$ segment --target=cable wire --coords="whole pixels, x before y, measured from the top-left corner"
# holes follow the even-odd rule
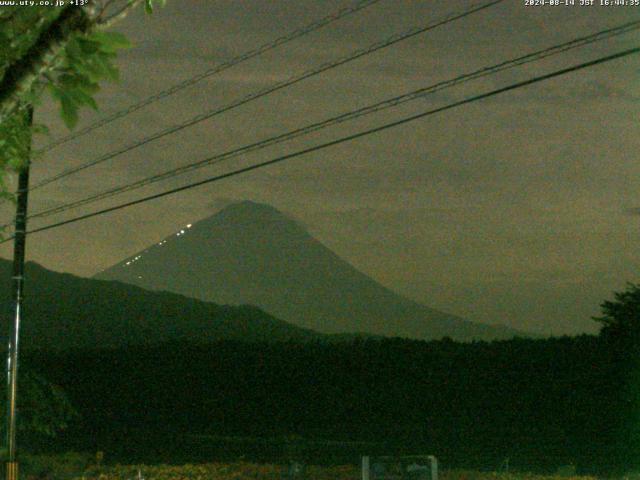
[[[315,31],[340,19],[373,5],[382,0],[361,0],[355,4],[341,9],[320,19],[269,42],[226,61],[129,106],[122,110],[113,113],[78,131],[51,142],[39,150],[39,155],[46,152],[128,115],[149,105],[172,95],[205,79],[276,48]]]
[[[249,94],[234,102],[196,116],[184,122],[160,131],[124,147],[106,154],[96,159],[65,170],[32,186],[29,190],[34,190],[61,179],[99,164],[151,142],[195,125],[203,121],[300,82],[306,79],[350,62],[415,36],[465,17],[500,3],[505,0],[491,0],[490,2],[470,7],[459,13],[451,13],[441,20],[434,22],[422,27],[415,27],[403,33],[393,35],[385,40],[377,42],[363,49],[358,50],[350,55],[335,61],[326,63],[262,90]]]
[[[252,152],[305,135],[341,123],[397,106],[454,86],[549,57],[589,44],[640,29],[640,20],[636,20],[586,36],[540,50],[462,75],[388,99],[303,127],[210,157],[123,185],[68,203],[32,214],[28,218],[33,219],[46,217],[146,186],[164,180],[168,179],[248,153]],[[10,223],[0,227],[9,227]]]
[[[610,55],[535,77],[452,103],[373,128],[362,131],[269,160],[182,186],[118,205],[106,208],[28,231],[27,234],[37,233],[80,221],[133,206],[180,192],[235,176],[301,156],[395,127],[429,116],[494,96],[543,81],[634,54],[640,53],[640,46],[615,53]],[[13,237],[1,240],[0,244],[10,241]]]

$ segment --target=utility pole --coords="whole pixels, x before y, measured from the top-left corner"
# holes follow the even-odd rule
[[[31,148],[30,142],[26,150],[27,157],[19,172],[18,181],[16,214],[15,221],[13,267],[12,283],[13,303],[13,322],[8,343],[7,360],[7,450],[6,480],[18,480],[18,464],[16,456],[16,410],[19,332],[22,312],[22,306],[24,283],[24,269],[28,191]],[[26,128],[31,128],[33,120],[33,106],[28,106],[27,123]],[[31,138],[29,134],[29,143]]]

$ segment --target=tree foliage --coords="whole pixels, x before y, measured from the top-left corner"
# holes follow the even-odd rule
[[[618,433],[618,386],[610,381],[612,366],[607,359],[608,345],[595,336],[567,338],[468,343],[367,338],[353,341],[265,342],[226,341],[203,343],[172,342],[155,346],[132,345],[114,350],[37,351],[28,361],[64,387],[83,417],[79,423],[108,453],[121,446],[129,459],[160,452],[163,461],[193,462],[234,451],[239,455],[288,461],[294,452],[307,463],[323,462],[350,463],[362,454],[423,453],[435,454],[447,468],[496,468],[508,457],[514,469],[546,471],[573,463],[582,471],[607,470],[614,461],[626,462],[630,457],[615,459],[614,441]],[[324,449],[318,441],[297,452],[295,438],[328,439],[334,446]],[[231,443],[214,443],[204,436],[237,437]],[[166,442],[179,432],[189,433],[184,442]],[[264,442],[275,437],[293,440],[277,446]],[[336,440],[349,441],[350,445],[335,445]]]
[[[80,110],[85,105],[97,110],[97,104],[94,97],[103,81],[118,81],[118,69],[115,62],[119,50],[130,46],[128,40],[121,34],[105,30],[135,6],[143,2],[147,13],[151,13],[155,5],[163,5],[166,0],[90,0],[85,7],[69,6],[57,8],[47,6],[19,7],[5,7],[0,13],[0,43],[10,46],[0,50],[0,197],[10,198],[5,183],[7,174],[20,170],[29,156],[30,141],[34,134],[47,132],[46,126],[37,124],[30,127],[25,122],[27,107],[38,105],[47,90],[60,106],[60,115],[66,126],[71,129],[77,124]]]
[[[0,168],[2,172],[13,171],[19,171],[29,157],[29,150],[31,138],[36,129],[28,123],[28,116],[25,110],[11,116],[4,122],[0,124]],[[14,197],[7,191],[7,186],[5,182],[6,175],[0,175],[0,198],[5,199],[11,199]]]
[[[605,301],[601,306],[602,315],[593,319],[601,324],[601,338],[606,346],[612,360],[611,383],[618,395],[618,401],[608,406],[611,410],[616,412],[617,419],[612,426],[618,433],[615,448],[617,454],[624,458],[633,459],[632,466],[636,469],[640,467],[640,399],[640,284],[628,283],[626,290],[614,293],[614,300]]]
[[[19,393],[18,412],[18,430],[32,436],[37,435],[48,437],[54,437],[58,432],[67,428],[72,420],[78,418],[79,414],[71,404],[65,392],[59,386],[51,384],[41,376],[29,371],[25,371],[20,375],[18,389]],[[0,392],[1,417],[6,418],[6,389],[2,388]],[[1,427],[3,433],[7,430],[3,421]]]
[[[625,291],[613,293],[615,300],[611,301],[606,301],[601,304],[602,316],[593,318],[598,322],[602,325],[601,334],[605,336],[623,339],[635,340],[640,340],[640,284],[629,283]]]
[[[59,102],[61,116],[68,128],[73,128],[77,123],[79,109],[85,105],[97,110],[98,106],[93,96],[99,91],[99,83],[103,80],[117,81],[120,73],[114,63],[119,49],[130,47],[128,40],[122,34],[115,32],[94,32],[88,35],[74,35],[66,45],[64,56],[59,67],[47,73],[47,86],[53,98]]]

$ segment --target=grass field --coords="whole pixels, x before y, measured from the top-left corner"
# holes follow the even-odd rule
[[[291,480],[288,465],[280,465],[273,463],[256,463],[247,461],[198,463],[180,465],[152,464],[134,464],[96,465],[96,456],[77,453],[69,453],[61,455],[24,455],[21,462],[21,480],[239,480],[244,479]],[[562,475],[543,475],[509,472],[483,472],[467,470],[444,470],[440,471],[439,480],[595,480],[595,477]],[[360,480],[361,472],[358,464],[329,466],[307,465],[298,480]]]
[[[161,465],[120,465],[103,467],[93,466],[88,468],[80,475],[74,476],[75,480],[231,480],[251,479],[280,480],[289,478],[288,466],[239,462],[237,463],[219,463],[197,464],[177,466]],[[445,480],[594,480],[594,477],[578,476],[549,476],[520,473],[503,473],[470,471],[446,470],[441,472],[439,478]],[[354,464],[343,466],[307,466],[300,480],[360,480],[360,468]]]
[[[93,477],[85,477],[85,480],[135,480],[139,475],[147,480],[209,480],[274,479],[289,478],[287,467],[274,465],[261,465],[248,463],[214,464],[174,466],[150,466],[146,465],[120,466],[105,469]],[[569,477],[547,476],[518,473],[499,473],[468,471],[443,471],[440,475],[440,480],[569,480],[573,479],[592,480],[592,477]],[[329,467],[308,466],[301,478],[312,480],[360,480],[360,469],[354,465]]]

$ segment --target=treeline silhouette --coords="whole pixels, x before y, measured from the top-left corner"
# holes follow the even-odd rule
[[[120,461],[141,461],[152,457],[160,462],[210,460],[228,450],[211,448],[221,435],[246,438],[237,452],[270,462],[269,438],[307,439],[312,448],[295,448],[296,441],[290,441],[282,456],[303,455],[311,464],[324,462],[322,445],[336,440],[354,442],[334,448],[332,459],[356,458],[358,454],[391,452],[436,454],[444,466],[495,469],[508,462],[510,468],[548,472],[572,463],[583,473],[624,472],[637,466],[638,451],[633,441],[635,410],[632,382],[636,368],[630,360],[630,346],[609,336],[587,336],[466,343],[457,343],[447,339],[429,342],[400,339],[354,339],[337,342],[326,341],[265,343],[222,341],[209,344],[167,343],[160,346],[62,352],[26,351],[22,363],[63,388],[82,417],[53,444],[42,444],[41,448],[104,450]]]

